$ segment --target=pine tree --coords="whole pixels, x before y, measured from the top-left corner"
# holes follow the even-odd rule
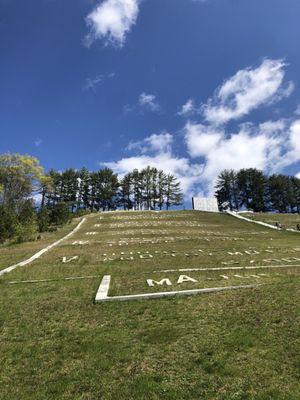
[[[222,210],[226,210],[228,207],[231,211],[235,209],[235,210],[239,209],[239,195],[237,179],[237,175],[235,171],[231,170],[224,170],[219,174],[218,179],[216,185],[216,196],[218,201],[219,209]]]
[[[177,206],[181,204],[182,204],[183,196],[180,186],[180,182],[173,175],[169,174],[167,176],[166,183],[165,198],[166,208],[168,211],[171,206]]]

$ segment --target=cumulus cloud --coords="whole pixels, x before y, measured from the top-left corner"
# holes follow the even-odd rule
[[[224,169],[258,168],[270,172],[277,172],[287,166],[300,161],[300,120],[291,123],[282,119],[277,121],[268,121],[258,126],[247,124],[242,125],[237,133],[226,134],[225,130],[221,131],[214,131],[211,127],[193,123],[187,123],[185,129],[185,139],[188,151],[191,157],[196,158],[202,158],[204,165],[201,179],[209,194],[213,193],[216,179],[219,173]]]
[[[282,141],[282,145],[281,150],[285,155],[279,159],[277,163],[277,168],[283,168],[287,166],[291,165],[299,161],[300,161],[300,119],[296,119],[298,120],[293,121],[288,130],[288,135],[284,135],[284,141]]]
[[[223,137],[223,131],[218,130],[210,126],[206,126],[202,124],[199,124],[188,122],[185,128],[185,138],[189,154],[193,158],[197,157],[204,156],[213,150]]]
[[[104,165],[112,169],[119,174],[123,175],[131,171],[136,168],[142,169],[148,166],[155,167],[163,170],[167,173],[173,174],[181,181],[181,187],[185,194],[187,196],[191,194],[192,188],[197,182],[202,171],[202,166],[198,164],[192,166],[187,158],[174,156],[169,153],[160,153],[152,156],[146,155],[139,155],[122,159],[116,162],[106,162]]]
[[[143,93],[140,94],[138,101],[139,106],[143,108],[145,108],[151,111],[155,112],[160,110],[160,107],[156,99],[156,96],[152,94],[147,94],[143,92]]]
[[[123,158],[114,162],[108,162],[104,164],[122,175],[136,168],[141,169],[149,165],[173,174],[179,178],[186,196],[189,197],[193,194],[212,195],[218,174],[225,169],[257,168],[269,173],[278,173],[290,166],[299,167],[300,157],[300,121],[299,117],[266,121],[260,124],[244,123],[229,131],[226,123],[246,115],[259,106],[270,104],[290,94],[293,87],[292,83],[284,84],[285,64],[282,60],[273,60],[265,59],[258,68],[241,70],[217,89],[214,97],[202,108],[206,122],[187,121],[184,130],[184,140],[187,150],[187,155],[175,156],[172,147],[174,140],[173,136],[167,132],[151,135],[137,142],[130,142],[127,149],[135,152],[133,156]],[[156,97],[142,92],[136,107],[150,107],[152,103],[157,104]],[[190,113],[199,113],[199,108],[195,107],[194,101],[190,98],[182,107],[179,113],[186,116]]]
[[[150,152],[160,152],[167,153],[171,152],[171,146],[173,141],[173,137],[170,133],[164,132],[160,134],[153,134],[140,141],[132,142],[131,141],[127,147],[127,150],[137,150],[144,154]]]
[[[93,11],[87,16],[86,21],[90,30],[85,39],[85,44],[89,47],[96,39],[103,39],[106,45],[111,44],[121,47],[124,45],[126,38],[132,27],[136,22],[138,16],[140,0],[105,0],[97,5]]]
[[[127,146],[136,150],[137,154],[133,156],[123,158],[115,162],[107,162],[102,164],[112,169],[122,176],[136,168],[141,170],[149,165],[149,166],[164,170],[166,173],[170,173],[174,175],[180,180],[182,188],[186,196],[190,196],[194,186],[198,181],[203,169],[202,164],[191,164],[189,158],[183,157],[179,157],[173,154],[171,146],[174,137],[168,133],[161,134],[148,136],[142,141]]]
[[[178,113],[177,114],[184,117],[189,116],[197,112],[198,111],[194,103],[194,100],[192,99],[188,99],[186,103],[182,105],[182,106]]]
[[[235,75],[223,83],[216,91],[214,96],[209,100],[207,104],[203,105],[203,114],[205,118],[210,124],[221,125],[226,123],[231,120],[235,120],[247,115],[253,110],[260,106],[272,103],[290,95],[294,87],[292,81],[284,85],[285,69],[286,65],[283,60],[277,60],[265,59],[258,68],[249,68],[238,71]]]

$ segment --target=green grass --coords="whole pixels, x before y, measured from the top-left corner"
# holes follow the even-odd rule
[[[58,230],[54,232],[48,232],[42,233],[40,239],[32,242],[28,242],[20,244],[0,245],[0,271],[6,267],[24,260],[48,245],[59,239],[69,233],[78,223],[80,219],[76,218],[69,224],[67,224],[62,227],[58,228]]]
[[[119,213],[95,214],[87,217],[87,221],[74,236],[30,265],[18,268],[0,279],[0,400],[19,400],[70,399],[74,400],[161,399],[179,400],[184,399],[264,400],[283,399],[291,400],[299,398],[299,281],[298,277],[300,253],[299,236],[295,233],[279,232],[235,219],[227,215],[183,211],[163,213]],[[186,297],[126,302],[92,303],[99,284],[104,274],[112,275],[111,295],[144,293],[162,290],[178,290],[238,284],[262,283],[258,288]],[[198,271],[185,273],[199,282],[177,285],[179,272],[161,272],[166,269],[228,267],[234,262],[231,266],[291,265],[287,268],[233,271]],[[170,278],[172,287],[147,286],[147,279],[157,279]],[[10,284],[9,282],[29,279],[54,279],[48,283]],[[65,281],[68,276],[97,276],[83,280]],[[61,257],[78,255],[75,261],[63,265]],[[88,245],[71,245],[77,240],[90,240]],[[244,255],[232,255],[227,253],[240,252]],[[36,243],[32,243],[32,254],[35,250]],[[139,257],[148,255],[154,256],[148,259]],[[94,230],[96,235],[85,235]],[[253,277],[258,272],[266,275]],[[26,243],[26,252],[31,246]]]
[[[248,218],[268,223],[268,224],[275,225],[277,221],[278,222],[282,224],[284,228],[297,229],[297,224],[300,224],[300,214],[296,213],[292,214],[292,213],[281,214],[263,213],[243,213],[242,215]]]

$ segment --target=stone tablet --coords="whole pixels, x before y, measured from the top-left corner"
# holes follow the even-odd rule
[[[211,212],[219,212],[219,210],[217,200],[215,197],[208,198],[204,197],[193,197],[192,200],[193,209],[195,210]]]

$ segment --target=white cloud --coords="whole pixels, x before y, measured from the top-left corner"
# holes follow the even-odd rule
[[[135,155],[113,162],[103,164],[122,175],[136,168],[141,169],[149,165],[171,173],[178,177],[187,197],[198,193],[212,195],[218,174],[225,169],[257,168],[263,170],[267,173],[277,173],[292,165],[299,166],[300,158],[300,119],[282,119],[267,121],[258,125],[248,122],[239,126],[235,132],[229,132],[225,127],[225,123],[246,115],[259,106],[270,104],[290,94],[293,88],[293,83],[284,84],[285,64],[282,60],[271,60],[265,59],[258,68],[242,70],[228,80],[217,90],[215,95],[201,110],[206,118],[206,123],[187,122],[184,129],[184,140],[187,147],[188,155],[178,156],[174,155],[172,148],[174,140],[172,135],[167,132],[151,135],[140,141],[129,143],[127,149],[135,151]],[[159,106],[154,95],[142,93],[135,108],[144,106],[155,111]],[[182,107],[178,114],[187,116],[190,112],[200,113],[191,98]]]
[[[34,145],[37,147],[40,147],[41,146],[43,142],[42,139],[38,138],[34,141]]]
[[[260,106],[274,102],[290,95],[294,87],[293,83],[291,82],[284,86],[283,84],[285,73],[284,69],[286,65],[282,60],[277,60],[265,59],[259,67],[254,69],[249,68],[239,71],[232,77],[223,83],[216,91],[214,97],[209,100],[207,104],[203,106],[203,115],[208,122],[215,125],[221,125],[226,123],[231,120],[238,119],[248,114],[253,110]]]
[[[294,115],[300,116],[300,104],[299,104],[296,109],[294,113],[296,114]]]
[[[300,179],[300,172],[294,176],[296,176],[296,177]]]
[[[180,110],[177,114],[181,116],[189,116],[197,112],[198,111],[194,103],[194,100],[192,99],[188,99],[186,103],[182,105],[181,109]]]
[[[148,94],[144,92],[139,95],[139,96],[136,104],[133,105],[127,104],[123,106],[123,112],[124,114],[128,114],[132,112],[137,111],[142,112],[140,111],[147,110],[153,112],[159,112],[161,109],[156,97],[154,94]]]
[[[160,107],[156,99],[156,96],[152,94],[147,94],[143,92],[143,93],[140,94],[138,101],[139,106],[143,108],[145,108],[154,112],[160,110]]]
[[[134,169],[142,169],[148,166],[155,167],[162,170],[167,173],[170,173],[177,177],[181,183],[181,186],[186,196],[191,196],[193,187],[198,181],[203,169],[202,164],[191,164],[188,158],[175,156],[172,152],[171,145],[173,141],[173,137],[168,133],[162,133],[164,134],[152,135],[137,143],[137,145],[133,144],[129,144],[129,148],[137,150],[137,155],[124,158],[115,162],[102,163],[122,176]]]
[[[285,138],[284,142],[282,144],[282,152],[284,152],[284,156],[279,159],[277,163],[277,169],[282,168],[293,164],[300,161],[300,119],[299,119],[292,122],[289,129],[288,134]]]
[[[144,153],[151,152],[171,152],[171,147],[173,140],[173,136],[170,134],[166,132],[159,134],[153,134],[141,141],[134,142],[130,142],[128,146],[127,147],[128,150],[137,150],[144,154]]]
[[[223,136],[223,132],[217,130],[212,127],[194,123],[188,122],[185,128],[185,139],[188,149],[188,151],[191,157],[196,158],[194,157],[204,156],[214,149]]]
[[[187,199],[194,194],[212,195],[218,174],[225,169],[257,168],[269,173],[281,172],[284,168],[300,161],[300,121],[276,120],[278,121],[268,121],[257,126],[249,123],[241,125],[238,132],[227,135],[224,129],[218,129],[200,124],[188,122],[185,127],[185,141],[188,151],[188,156],[177,157],[172,150],[173,136],[167,132],[151,135],[140,141],[130,143],[127,148],[136,151],[136,154],[130,157],[125,157],[117,161],[104,163],[104,165],[123,175],[136,168],[141,169],[149,165],[161,169],[178,177]]]
[[[91,90],[95,92],[98,85],[99,85],[106,79],[110,79],[115,77],[117,75],[113,72],[106,75],[100,74],[93,78],[87,78],[86,81],[85,85],[83,86],[83,90]]]
[[[125,44],[126,37],[132,27],[136,22],[139,10],[139,6],[140,0],[104,0],[87,16],[86,21],[90,29],[90,31],[85,39],[85,45],[90,46],[95,39],[103,39],[106,44],[113,44],[121,47]]]
[[[139,155],[122,159],[116,162],[108,162],[103,164],[112,169],[119,174],[123,175],[131,171],[136,168],[138,169],[142,169],[148,166],[155,167],[164,171],[175,175],[180,181],[182,189],[187,197],[190,195],[193,187],[199,180],[202,170],[202,166],[198,164],[191,165],[189,159],[182,157],[182,158],[174,156],[170,153],[159,153],[153,156],[145,155]]]
[[[237,133],[226,135],[225,131],[214,131],[210,126],[204,126],[200,124],[188,123],[185,128],[185,139],[190,156],[194,158],[197,157],[204,159],[204,164],[203,173],[200,178],[208,193],[213,193],[216,179],[219,173],[224,169],[258,168],[267,172],[277,172],[287,166],[300,161],[300,120],[289,123],[283,120],[265,122],[257,127],[250,124],[244,124]]]

